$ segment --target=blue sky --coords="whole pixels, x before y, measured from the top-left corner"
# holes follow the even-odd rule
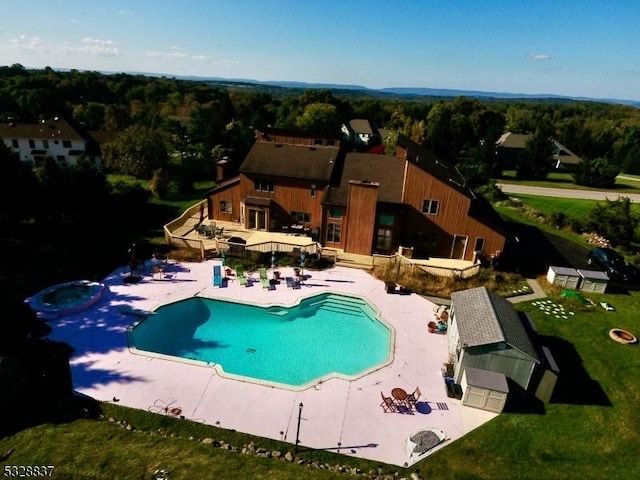
[[[396,0],[380,1],[341,0],[181,0],[81,0],[1,0],[0,5],[0,65],[21,64],[28,68],[46,67],[117,72],[141,72],[234,78],[352,84],[373,88],[392,87],[426,87],[536,94],[540,93],[635,100],[640,100],[640,3],[636,0]]]

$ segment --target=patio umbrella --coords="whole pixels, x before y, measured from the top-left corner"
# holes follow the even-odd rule
[[[199,223],[202,224],[204,220],[204,203],[201,203],[200,206],[200,216]]]
[[[136,268],[137,259],[136,256],[136,246],[134,242],[128,251],[129,257],[130,274],[133,275],[133,273]]]
[[[276,263],[275,265],[276,259],[275,253],[276,252],[272,251],[271,262],[271,268],[274,269],[275,269],[276,265]]]
[[[300,258],[301,270],[301,274],[302,276],[303,272],[305,261],[305,257],[306,253],[304,249],[301,251]]]

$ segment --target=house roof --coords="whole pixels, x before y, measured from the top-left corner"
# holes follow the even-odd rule
[[[340,150],[334,147],[289,145],[269,142],[256,142],[240,167],[239,171],[246,174],[263,175],[293,178],[330,182],[335,165],[339,159]]]
[[[338,185],[330,186],[322,203],[334,205],[347,205],[348,190],[350,181],[363,181],[379,183],[378,202],[401,203],[401,198],[404,175],[404,160],[391,156],[365,153],[351,152],[345,156],[342,174]]]
[[[50,119],[43,120],[37,123],[23,123],[18,121],[14,121],[0,124],[0,138],[14,139],[55,140],[59,139],[66,140],[83,140],[85,137],[65,120],[61,117],[54,117]]]
[[[452,293],[451,298],[461,343],[464,348],[478,346],[496,344],[503,342],[518,350],[532,359],[539,362],[537,353],[523,325],[517,312],[510,302],[509,302],[484,286]]]
[[[496,142],[496,146],[504,148],[522,149],[526,148],[526,143],[532,135],[530,134],[516,134],[509,132],[507,132],[500,137]],[[555,139],[552,139],[553,147],[553,155],[554,159],[563,164],[579,164],[582,159]]]
[[[348,122],[349,127],[357,134],[364,134],[373,135],[374,131],[368,119],[353,119]]]
[[[510,148],[523,149],[526,147],[526,143],[531,136],[531,134],[516,134],[511,132],[507,132],[502,135],[496,142],[497,146],[505,148]]]
[[[424,148],[401,133],[398,137],[397,144],[406,150],[406,159],[436,178],[470,198],[476,197],[472,190],[466,187],[466,181],[462,176],[455,166],[450,165],[434,153]]]

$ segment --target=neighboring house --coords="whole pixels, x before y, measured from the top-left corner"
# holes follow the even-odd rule
[[[17,121],[0,124],[0,137],[9,148],[18,153],[22,161],[31,163],[35,166],[41,165],[45,158],[52,158],[65,165],[75,165],[80,158],[85,158],[97,166],[101,166],[101,160],[98,145],[90,136],[60,117],[54,117],[35,123],[24,123]]]
[[[358,150],[365,150],[369,147],[380,145],[380,136],[367,119],[354,119],[341,126],[341,131],[343,135],[344,141]]]
[[[526,147],[526,143],[532,135],[530,134],[518,134],[507,132],[500,137],[496,142],[496,152],[504,168],[509,169],[514,168],[518,158],[522,155]],[[552,167],[559,170],[564,170],[571,171],[581,162],[581,158],[575,154],[555,139],[552,139],[553,159],[553,163]]]
[[[458,172],[404,136],[399,137],[396,156],[354,152],[344,153],[340,139],[276,129],[256,130],[256,142],[240,167],[238,176],[223,181],[207,195],[211,219],[240,221],[246,228],[270,231],[301,229],[313,232],[321,244],[356,254],[393,253],[401,246],[413,248],[415,257],[434,256],[472,260],[479,254],[488,258],[498,256],[505,246],[506,234],[500,229],[500,220],[488,203],[465,186]]]
[[[509,380],[520,387],[522,392],[535,392],[539,383],[541,362],[537,352],[523,323],[523,319],[510,302],[484,287],[480,287],[452,293],[448,331],[448,351],[454,364],[454,379],[457,384],[462,380],[464,370],[469,367],[502,374]]]

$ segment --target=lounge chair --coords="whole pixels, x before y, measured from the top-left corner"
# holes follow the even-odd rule
[[[421,393],[419,387],[416,387],[415,392],[411,393],[408,395],[406,400],[409,405],[415,405],[420,397]]]
[[[270,289],[271,288],[271,284],[267,276],[267,272],[266,268],[263,267],[259,269],[259,275],[261,286],[264,288]]]
[[[220,265],[214,265],[213,268],[213,285],[215,286],[222,287],[222,270]]]
[[[248,281],[246,277],[244,275],[243,266],[238,264],[235,268],[236,277],[239,284],[239,285],[247,287],[246,286],[248,285]]]
[[[395,403],[392,397],[386,397],[382,391],[381,393],[382,402],[380,405],[383,409],[384,412],[393,412],[397,411],[397,408]]]
[[[301,288],[300,287],[300,283],[299,280],[295,279],[292,277],[286,277],[285,280],[288,288],[297,289]]]

